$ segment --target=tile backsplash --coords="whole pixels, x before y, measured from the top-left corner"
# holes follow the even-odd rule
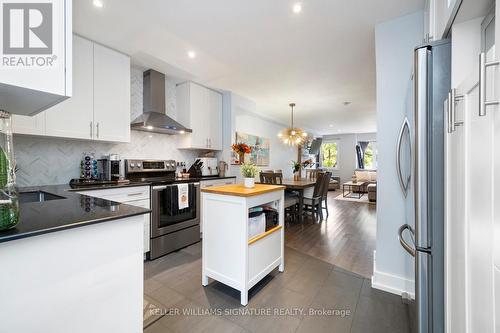
[[[22,186],[32,186],[52,184],[63,184],[68,183],[70,179],[79,177],[80,169],[80,162],[83,152],[93,152],[97,158],[110,153],[118,153],[122,159],[129,158],[173,159],[190,163],[197,156],[196,152],[177,149],[179,137],[161,134],[131,131],[131,143],[108,143],[78,140],[73,140],[43,137],[14,135],[14,150],[18,169],[17,176],[17,185]],[[131,118],[133,119],[142,113],[142,70],[132,67],[131,74]],[[175,84],[167,80],[166,85],[167,113],[175,118],[176,114],[176,105]]]

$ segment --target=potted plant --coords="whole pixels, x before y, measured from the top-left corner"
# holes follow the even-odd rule
[[[300,174],[301,169],[305,168],[312,164],[312,160],[309,159],[301,163],[297,161],[292,161],[292,171],[294,175],[294,180],[300,180],[301,177]]]
[[[247,188],[253,188],[255,185],[255,178],[258,172],[258,168],[253,164],[249,163],[245,163],[241,165],[241,173],[244,178],[244,186]]]
[[[232,149],[239,157],[239,164],[244,164],[244,158],[245,154],[249,154],[251,151],[251,147],[244,143],[236,143],[232,145]]]

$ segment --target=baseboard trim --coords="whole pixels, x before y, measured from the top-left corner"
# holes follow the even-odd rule
[[[404,292],[410,296],[410,298],[415,299],[414,286],[415,284],[413,280],[406,279],[399,276],[394,275],[378,271],[374,271],[374,273],[371,280],[373,288],[381,290],[398,295],[402,296]]]
[[[377,270],[376,261],[376,251],[374,251],[374,272],[371,281],[372,288],[381,290],[398,295],[403,296],[404,293],[412,299],[415,299],[415,281],[391,274],[383,272]]]

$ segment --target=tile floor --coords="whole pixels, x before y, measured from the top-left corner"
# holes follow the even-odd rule
[[[213,280],[206,288],[201,285],[201,242],[151,262],[145,262],[145,293],[171,312],[145,329],[144,333],[195,332],[258,332],[333,332],[344,333],[372,332],[395,333],[409,332],[409,321],[407,305],[403,304],[400,297],[370,288],[370,280],[300,252],[289,247],[285,247],[285,273],[274,271],[250,291],[248,307],[243,307],[239,302],[239,292]],[[253,313],[239,313],[239,311],[253,311]],[[322,310],[331,310],[325,315]],[[310,314],[311,309],[317,312]]]

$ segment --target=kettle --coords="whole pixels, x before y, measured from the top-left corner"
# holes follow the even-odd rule
[[[218,173],[219,177],[225,177],[226,171],[227,169],[228,171],[228,164],[224,161],[219,161],[218,166]]]

